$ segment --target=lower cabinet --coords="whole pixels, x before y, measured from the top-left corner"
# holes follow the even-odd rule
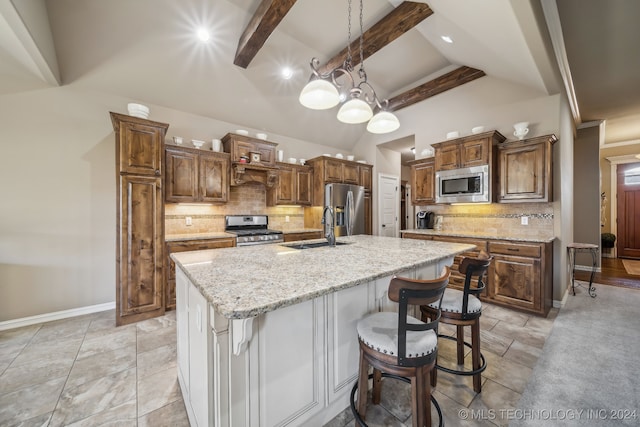
[[[164,297],[165,309],[174,309],[176,306],[176,273],[175,264],[170,257],[171,253],[200,250],[214,249],[235,246],[235,238],[229,237],[226,238],[190,240],[174,241],[166,242],[166,279]]]
[[[552,243],[533,243],[529,244],[508,242],[489,242],[489,249],[495,260],[490,268],[489,299],[493,302],[525,310],[546,316],[552,305]]]
[[[284,236],[284,241],[287,242],[306,240],[318,239],[322,238],[322,231],[309,231],[307,232],[285,233]]]
[[[459,265],[463,256],[477,257],[480,250],[487,251],[494,259],[488,271],[487,289],[480,299],[502,306],[526,311],[538,315],[546,316],[552,306],[553,272],[553,265],[552,242],[520,242],[505,240],[496,241],[462,237],[427,235],[420,233],[404,232],[402,237],[418,239],[472,244],[476,245],[476,249],[459,255],[454,258],[449,286],[456,289],[464,289],[464,276],[458,272]]]

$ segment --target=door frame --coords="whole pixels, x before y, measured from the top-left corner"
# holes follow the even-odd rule
[[[626,155],[605,157],[606,160],[610,162],[611,166],[610,185],[610,190],[611,196],[609,201],[610,205],[611,230],[614,230],[617,237],[617,169],[619,164],[624,164],[640,162],[640,160],[635,155],[631,154],[630,155]],[[617,259],[617,243],[613,249],[613,257]]]
[[[400,177],[397,175],[386,174],[382,173],[378,173],[378,192],[377,190],[378,195],[377,200],[378,198],[377,208],[378,206],[377,225],[377,235],[382,235],[382,193],[381,189],[382,187],[381,183],[383,178],[389,178],[394,180],[396,185],[395,198],[394,207],[395,205],[395,237],[400,237],[400,231],[398,225],[398,219],[400,204],[399,193],[400,181]]]

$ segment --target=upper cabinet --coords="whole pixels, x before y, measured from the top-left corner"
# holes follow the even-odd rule
[[[111,113],[113,122],[117,132],[118,169],[121,174],[149,175],[162,176],[162,162],[164,139],[164,132],[168,125],[130,116]]]
[[[313,183],[314,187],[313,196],[313,205],[321,207],[324,203],[324,186],[328,183],[340,183],[356,185],[361,185],[365,188],[365,192],[370,192],[372,187],[371,182],[372,165],[365,164],[347,160],[323,156],[308,160],[306,163],[313,167]]]
[[[238,134],[228,133],[222,139],[225,152],[230,153],[231,157],[231,162],[241,162],[241,157],[248,157],[250,163],[259,163],[260,166],[275,167],[276,159],[276,148],[277,144],[272,142]],[[251,153],[260,153],[260,160],[257,162],[251,160]]]
[[[225,153],[212,152],[184,147],[172,146],[166,146],[166,185],[165,198],[166,202],[183,203],[187,202],[224,203],[228,202],[229,186],[229,154]]]
[[[519,202],[549,202],[553,200],[552,191],[552,146],[557,140],[556,135],[547,135],[521,141],[517,141],[501,144],[498,148],[498,170],[499,184],[498,201],[502,203]]]
[[[312,169],[308,166],[280,163],[279,164],[277,183],[267,191],[267,206],[284,205],[292,205],[311,206],[313,189],[312,182],[313,178]]]
[[[411,169],[410,175],[411,183],[411,201],[413,205],[425,205],[435,203],[435,158],[426,158],[409,162]]]
[[[432,144],[435,152],[435,171],[448,170],[489,164],[490,166],[494,160],[494,146],[499,143],[507,139],[497,131],[492,131],[480,134],[468,136],[438,143]]]

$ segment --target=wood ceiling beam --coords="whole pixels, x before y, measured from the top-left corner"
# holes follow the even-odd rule
[[[262,0],[256,11],[244,31],[239,41],[234,61],[234,64],[246,69],[255,56],[278,25],[291,8],[296,2],[296,0]]]
[[[404,1],[391,12],[375,24],[363,34],[363,55],[365,60],[376,52],[402,35],[414,27],[429,16],[434,13],[427,4],[409,1]],[[342,65],[347,57],[348,48],[345,47],[343,50],[320,67],[320,72],[325,73]],[[352,66],[356,67],[360,62],[359,45],[360,40],[358,36],[350,45],[352,56]]]
[[[466,66],[462,66],[433,80],[408,90],[390,99],[388,107],[389,111],[396,111],[414,104],[446,91],[462,85],[486,75],[483,71]]]

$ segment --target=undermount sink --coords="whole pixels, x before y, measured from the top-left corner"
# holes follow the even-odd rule
[[[283,245],[284,246],[289,248],[298,249],[310,249],[315,248],[333,246],[331,245],[325,241],[326,242],[306,243],[291,244]],[[336,242],[336,246],[344,245],[349,244],[348,242]]]

